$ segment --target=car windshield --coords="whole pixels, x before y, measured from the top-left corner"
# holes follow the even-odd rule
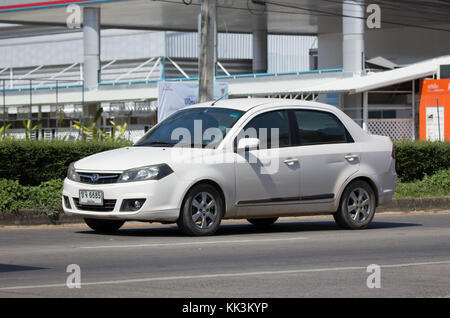
[[[134,146],[141,146],[170,147],[174,146],[201,147],[215,147],[222,141],[226,134],[228,129],[232,127],[244,112],[232,109],[209,107],[205,108],[192,108],[180,110],[167,118],[158,124],[145,134]]]

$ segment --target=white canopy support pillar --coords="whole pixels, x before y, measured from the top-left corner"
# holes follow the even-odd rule
[[[364,131],[368,132],[368,91],[364,91],[366,92],[363,92],[363,110],[362,108],[363,116],[363,120],[362,127]]]
[[[354,76],[358,76],[364,74],[365,63],[364,42],[364,30],[365,24],[364,13],[365,11],[364,0],[344,0],[342,6],[342,63],[344,72],[353,73]],[[360,122],[363,129],[367,131],[367,96],[364,94],[357,93],[359,94],[346,95],[344,101],[344,110],[353,118],[363,118]],[[360,111],[362,107],[362,115]]]
[[[87,90],[94,90],[98,88],[98,82],[100,82],[100,8],[87,7],[83,9],[83,31],[84,53],[84,76],[85,86]]]
[[[363,73],[365,68],[364,31],[365,24],[364,13],[364,0],[344,0],[342,6],[343,10],[342,14],[343,14],[342,22],[343,40],[342,46],[343,50],[343,64],[344,72],[353,72],[359,74]]]
[[[416,110],[416,96],[415,91],[416,89],[415,80],[412,80],[412,93],[411,100],[412,106],[412,134],[413,140],[414,140],[418,139],[419,123],[418,117],[419,118],[418,110]]]
[[[267,16],[264,10],[266,5],[263,5],[260,12],[260,10],[252,15],[252,25],[253,29],[252,38],[253,52],[252,67],[253,73],[266,73],[268,69],[268,51],[267,28]]]
[[[92,91],[98,89],[98,84],[101,80],[100,77],[101,73],[100,50],[100,8],[88,7],[83,8],[83,31],[84,53],[84,60],[83,71],[84,81],[82,91],[83,96],[84,94],[84,90]],[[90,125],[93,121],[96,111],[100,107],[100,103],[83,103],[82,120],[82,124]]]

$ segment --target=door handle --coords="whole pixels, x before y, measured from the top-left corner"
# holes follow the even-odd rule
[[[349,161],[353,161],[359,158],[359,156],[354,154],[348,154],[344,156],[345,159]]]
[[[296,158],[292,159],[287,159],[283,161],[286,165],[291,166],[297,163],[298,163],[298,159],[294,159]]]

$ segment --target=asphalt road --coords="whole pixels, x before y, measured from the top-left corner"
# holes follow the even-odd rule
[[[133,223],[124,227],[115,235],[98,234],[81,225],[75,226],[0,227],[0,297],[232,297],[450,297],[450,213],[435,214],[377,215],[370,228],[360,231],[340,230],[329,217],[282,219],[268,230],[260,231],[244,221],[224,221],[217,235],[205,238],[185,237],[178,232],[175,226]],[[81,271],[81,288],[68,288],[65,283],[69,275],[66,271],[69,264],[79,264]],[[366,267],[371,264],[380,264],[380,288],[368,288],[366,282],[370,274]]]

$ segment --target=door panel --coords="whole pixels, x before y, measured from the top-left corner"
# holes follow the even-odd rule
[[[325,198],[332,199],[346,179],[359,170],[361,152],[357,143],[355,143],[344,126],[336,116],[330,112],[325,111],[311,110],[294,110],[295,121],[297,124],[298,139],[300,144],[301,152],[300,166],[301,166],[300,186],[302,198]]]
[[[300,182],[300,171],[299,158],[293,153],[292,148],[279,148],[268,150],[254,150],[246,152],[244,156],[240,155],[236,155],[236,200],[238,204],[264,203],[279,202],[290,200],[297,200],[300,194],[299,190]]]
[[[274,203],[285,202],[289,200],[298,200],[300,193],[299,187],[300,183],[300,170],[298,154],[292,151],[292,137],[288,113],[286,110],[279,110],[265,112],[258,114],[246,124],[237,139],[249,137],[259,139],[260,143],[259,149],[244,152],[238,151],[235,168],[236,168],[236,201],[238,205],[260,204],[269,205]]]
[[[340,187],[345,181],[349,177],[358,171],[360,162],[359,157],[361,154],[356,143],[344,144],[318,145],[304,146],[300,147],[302,154],[300,158],[301,173],[300,180],[301,197],[305,198],[317,196],[323,196],[332,194],[335,195]],[[352,156],[347,159],[348,154]]]

